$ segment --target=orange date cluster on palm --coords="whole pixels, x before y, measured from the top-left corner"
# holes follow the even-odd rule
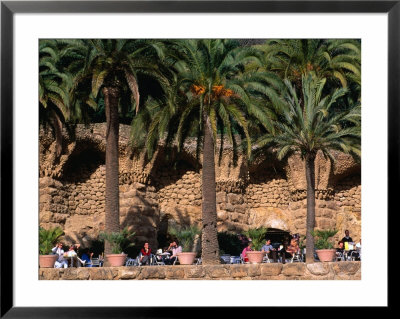
[[[199,85],[193,84],[191,88],[192,93],[196,95],[200,95],[204,93],[205,93],[205,88],[203,86]]]
[[[233,95],[234,93],[232,90],[224,88],[224,86],[222,85],[216,85],[212,87],[212,95],[213,99],[216,99],[222,96],[225,97],[229,97]],[[199,85],[194,84],[191,88],[192,93],[196,95],[200,95],[205,93],[205,87],[201,85]]]

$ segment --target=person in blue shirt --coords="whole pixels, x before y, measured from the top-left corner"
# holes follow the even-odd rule
[[[86,266],[84,267],[92,267],[91,260],[91,259],[93,255],[93,253],[88,251],[90,250],[87,247],[83,252],[81,258],[82,261],[85,261],[84,265]]]
[[[266,242],[264,246],[263,244],[261,251],[264,251],[268,253],[273,250],[274,250],[273,246],[271,245],[271,241],[270,239],[266,239]]]
[[[265,245],[262,246],[261,251],[263,251],[267,253],[269,258],[273,257],[272,258],[274,261],[275,263],[277,260],[277,255],[275,250],[271,244],[271,240],[268,238],[267,237]]]

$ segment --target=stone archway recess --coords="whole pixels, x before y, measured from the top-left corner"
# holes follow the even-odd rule
[[[272,228],[268,228],[268,231],[266,235],[266,238],[270,239],[272,244],[277,243],[282,244],[287,241],[289,241],[290,235],[291,234],[287,231],[282,230],[280,229]]]
[[[287,210],[283,210],[279,208],[271,207],[260,207],[256,208],[250,208],[248,212],[249,215],[248,224],[255,228],[261,227],[265,227],[273,229],[278,229],[283,231],[290,232],[294,229],[291,220],[290,216],[287,212]]]

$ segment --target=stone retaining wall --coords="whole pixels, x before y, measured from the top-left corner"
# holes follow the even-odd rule
[[[273,207],[286,208],[289,204],[290,200],[289,187],[287,180],[278,177],[273,175],[261,175],[257,183],[252,183],[247,186],[245,196],[245,200],[249,207]]]
[[[263,264],[229,265],[208,265],[179,266],[115,267],[87,268],[73,268],[61,269],[47,268],[39,269],[39,280],[143,280],[147,279],[154,280],[361,280],[361,262],[332,262],[330,263],[315,263],[311,264],[299,263],[280,264],[280,263]]]
[[[105,214],[105,123],[98,123],[87,126],[78,125],[73,138],[65,134],[62,156],[55,158],[55,143],[51,133],[41,129],[39,137],[40,155],[39,167],[40,225],[45,228],[60,226],[65,232],[64,240],[66,244],[77,242],[88,248],[98,237],[100,231],[104,230]],[[158,247],[157,236],[165,234],[169,224],[201,224],[201,164],[194,155],[196,148],[188,142],[180,155],[166,154],[161,146],[150,162],[144,154],[134,154],[129,146],[129,125],[120,125],[119,155],[120,183],[120,226],[129,226],[130,230],[135,231],[139,247],[146,240],[153,247]],[[288,161],[278,162],[270,153],[250,164],[241,155],[234,162],[229,145],[225,143],[224,151],[216,156],[216,175],[218,230],[240,233],[251,227],[262,226],[305,235],[306,209],[306,189],[304,164],[299,156],[291,156]],[[361,173],[360,164],[356,163],[347,154],[335,153],[336,163],[332,166],[320,153],[316,160],[316,228],[335,228],[339,231],[334,240],[342,238],[345,229],[349,229],[352,239],[359,242],[361,235]]]

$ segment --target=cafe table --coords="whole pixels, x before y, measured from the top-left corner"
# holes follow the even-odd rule
[[[170,257],[170,253],[168,252],[164,252],[162,253],[157,253],[156,256],[160,256],[162,261],[165,262],[165,259],[169,259]]]

